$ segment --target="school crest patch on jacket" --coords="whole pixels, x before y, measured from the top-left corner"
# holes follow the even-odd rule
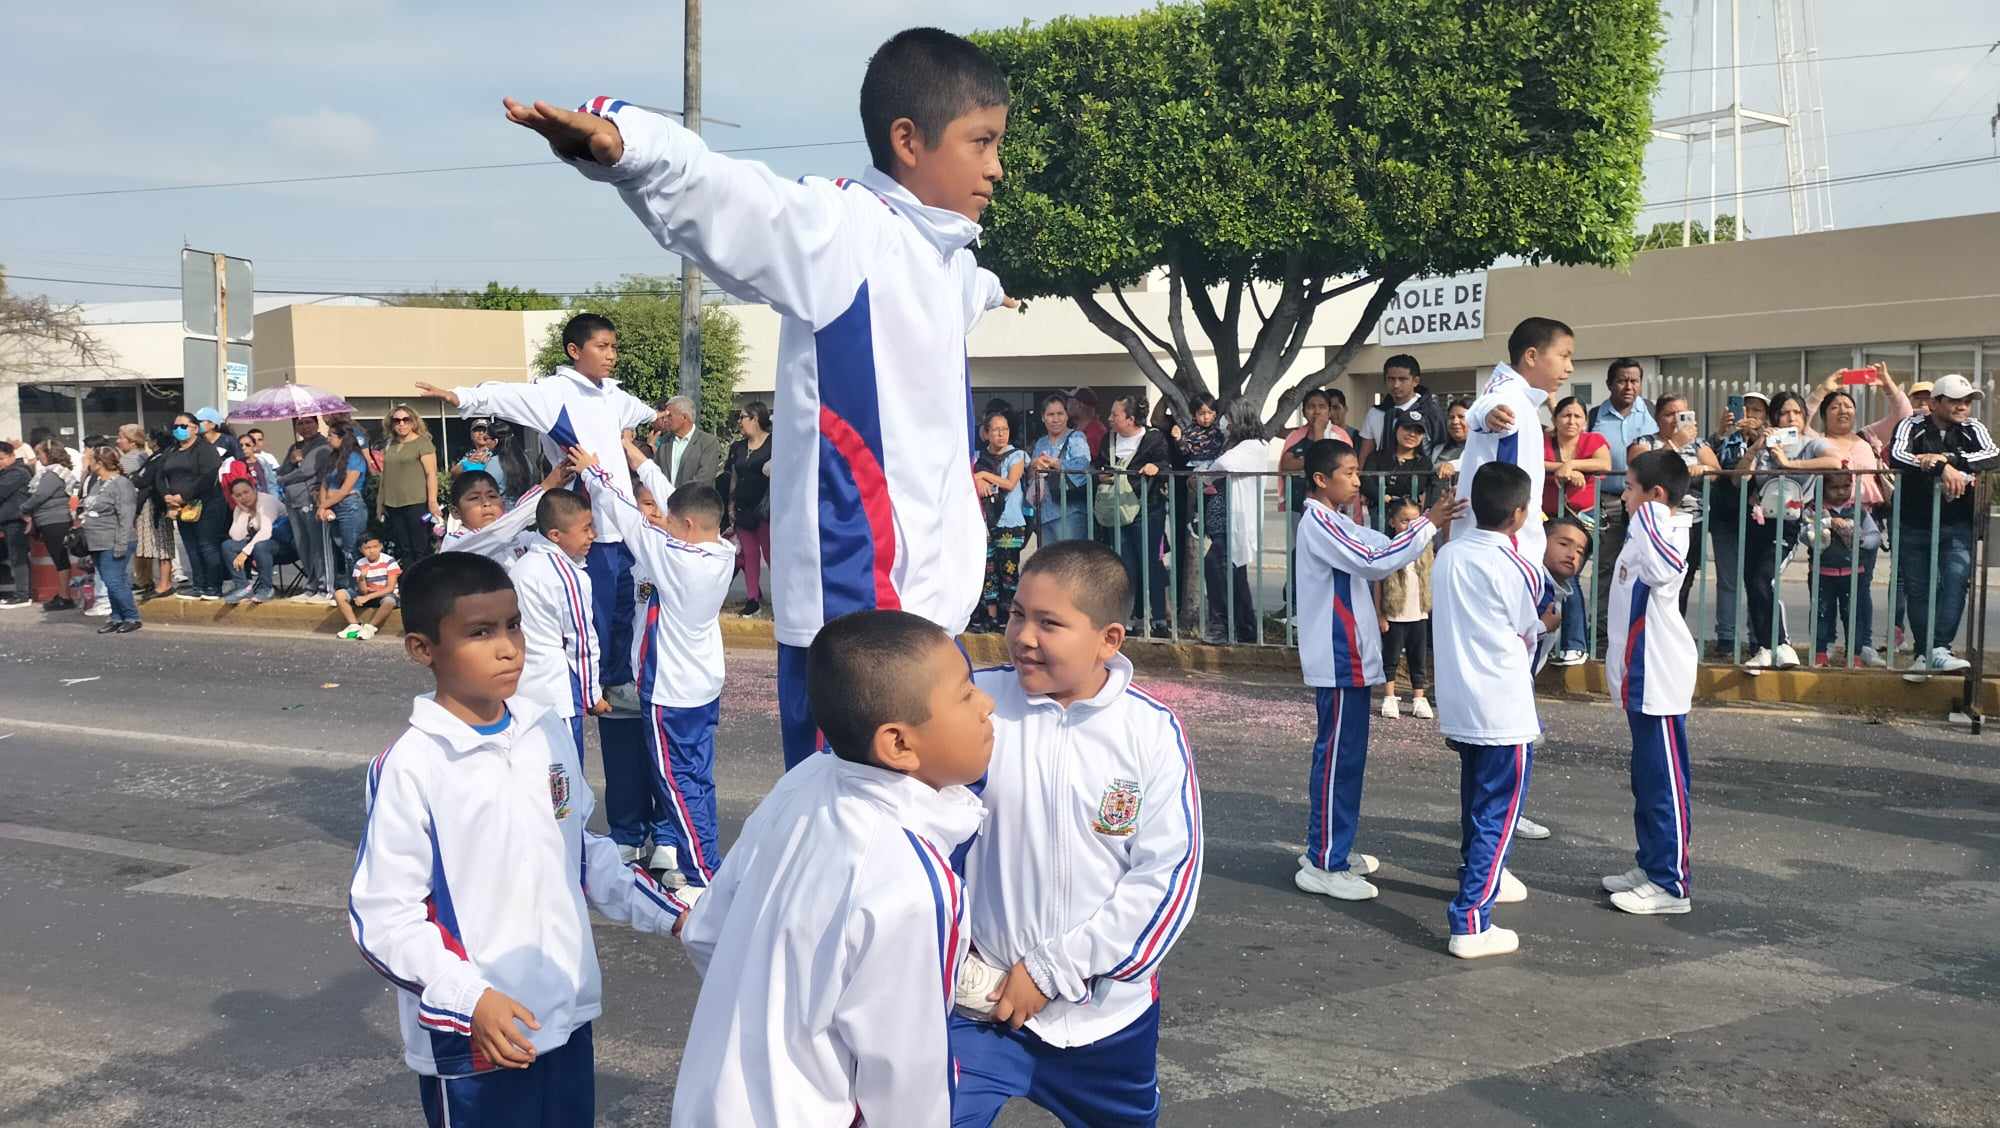
[[[570,812],[571,785],[564,766],[558,763],[550,765],[548,771],[549,786],[555,818],[560,821],[566,818]]]
[[[1096,818],[1091,826],[1098,833],[1111,836],[1127,836],[1134,832],[1141,805],[1142,796],[1138,782],[1125,779],[1114,779],[1107,786],[1100,800]]]

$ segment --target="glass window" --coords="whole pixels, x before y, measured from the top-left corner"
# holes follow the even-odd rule
[[[1746,354],[1726,354],[1707,356],[1707,374],[1709,393],[1718,408],[1727,406],[1728,398],[1741,395],[1751,389],[1750,355]]]
[[[86,386],[83,396],[83,438],[98,437],[108,439],[115,435],[119,426],[136,421],[137,416],[138,388],[132,384],[104,386]],[[71,444],[81,447],[82,442]]]
[[[75,385],[45,384],[29,384],[20,386],[19,396],[22,436],[32,445],[52,436],[60,439],[66,446],[75,447],[80,443],[76,414],[77,397],[82,389]]]
[[[1668,356],[1659,358],[1657,378],[1653,382],[1656,386],[1652,392],[1652,398],[1656,401],[1663,396],[1671,394],[1687,398],[1691,406],[1703,419],[1710,418],[1711,412],[1703,379],[1703,358],[1699,356]]]
[[[1772,394],[1782,390],[1790,390],[1803,393],[1804,388],[1803,367],[1803,353],[1799,350],[1760,351],[1756,356],[1755,379],[1759,390]]]
[[[1916,379],[1917,359],[1915,345],[1867,345],[1862,347],[1862,366],[1869,366],[1879,362],[1886,363],[1892,376],[1902,385],[1906,387]]]
[[[170,425],[174,416],[185,409],[182,382],[177,380],[149,382],[141,385],[139,391],[139,422],[151,432],[165,429]]]

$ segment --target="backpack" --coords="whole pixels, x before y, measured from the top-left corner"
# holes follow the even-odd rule
[[[1121,461],[1112,455],[1107,457],[1107,463],[1115,473],[1111,481],[1099,484],[1096,488],[1094,516],[1097,524],[1109,528],[1122,528],[1130,525],[1138,519],[1141,503],[1126,471],[1131,461],[1130,456]]]

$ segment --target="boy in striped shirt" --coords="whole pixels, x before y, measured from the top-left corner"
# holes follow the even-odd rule
[[[1689,912],[1690,812],[1687,722],[1698,658],[1697,646],[1681,614],[1677,595],[1685,579],[1690,520],[1678,510],[1690,482],[1686,463],[1676,451],[1652,451],[1632,459],[1622,500],[1631,518],[1631,532],[1618,558],[1610,592],[1606,677],[1610,694],[1626,711],[1633,740],[1631,769],[1637,866],[1623,873],[1602,880],[1614,906],[1633,915],[1678,914]]]
[[[1309,487],[1297,539],[1301,666],[1305,683],[1316,690],[1317,722],[1309,781],[1307,850],[1293,879],[1299,889],[1343,900],[1372,900],[1379,890],[1364,877],[1378,868],[1375,856],[1350,852],[1355,839],[1366,759],[1372,689],[1386,680],[1381,653],[1381,635],[1370,587],[1417,559],[1437,534],[1465,505],[1453,495],[1444,495],[1393,539],[1348,519],[1342,512],[1362,490],[1357,457],[1352,448],[1336,440],[1322,439],[1308,447],[1303,461]]]
[[[363,557],[354,564],[353,572],[358,592],[352,596],[344,589],[335,589],[336,603],[349,625],[337,635],[344,639],[371,639],[378,631],[380,626],[397,607],[397,587],[401,570],[395,559],[385,553],[381,535],[372,531],[364,535],[360,547]],[[365,623],[358,617],[365,611],[370,615]]]

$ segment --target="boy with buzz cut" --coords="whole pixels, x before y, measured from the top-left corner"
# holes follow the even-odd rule
[[[1698,660],[1698,648],[1679,610],[1679,590],[1686,577],[1691,519],[1679,510],[1690,480],[1687,464],[1677,451],[1658,449],[1631,460],[1622,501],[1631,520],[1631,532],[1618,558],[1610,592],[1606,678],[1611,697],[1626,710],[1633,741],[1631,769],[1637,866],[1622,874],[1602,879],[1614,907],[1634,915],[1679,914],[1690,911],[1689,872],[1691,841],[1687,721]]]
[[[965,658],[942,629],[908,613],[873,610],[828,622],[808,651],[813,707],[834,754],[815,757],[783,777],[747,820],[727,862],[683,923],[681,936],[703,981],[682,1054],[671,1121],[675,1128],[798,1125],[940,1126],[951,1119],[954,1066],[945,1031],[959,961],[966,949],[965,897],[949,858],[986,817],[970,786],[986,772],[992,748],[991,699],[974,685]]]
[[[649,753],[653,852],[646,865],[670,886],[709,884],[721,862],[713,778],[714,740],[726,670],[719,615],[734,575],[737,546],[721,537],[722,501],[714,487],[697,481],[672,489],[657,464],[628,441],[623,455],[651,500],[666,498],[665,514],[650,506],[644,509],[619,488],[593,455],[580,449],[569,452],[607,520],[619,532],[634,558],[637,604],[631,663],[636,673]]]
[[[1461,864],[1458,892],[1448,910],[1451,955],[1468,959],[1505,954],[1518,949],[1518,935],[1490,922],[1493,903],[1525,898],[1525,891],[1504,870],[1529,783],[1534,741],[1540,736],[1531,665],[1532,652],[1539,635],[1560,621],[1557,607],[1538,612],[1547,579],[1542,565],[1525,556],[1514,540],[1529,516],[1533,493],[1528,473],[1509,463],[1487,463],[1474,474],[1469,497],[1477,528],[1450,538],[1433,569],[1434,629],[1442,644],[1435,654],[1440,729],[1460,758]]]
[[[1151,1125],[1158,1121],[1159,968],[1194,916],[1203,861],[1201,800],[1193,755],[1180,721],[1167,707],[1132,685],[1133,666],[1119,651],[1131,592],[1123,563],[1107,546],[1082,540],[1045,545],[1022,569],[1005,637],[1012,664],[977,672],[974,682],[994,699],[994,751],[980,793],[988,819],[964,858],[974,951],[960,969],[950,1041],[958,1088],[951,1122],[958,1127],[991,1125],[1009,1098],[1023,1097],[1071,1125]]]
[[[1379,890],[1365,878],[1379,863],[1372,855],[1350,852],[1355,840],[1366,761],[1373,687],[1385,683],[1378,620],[1369,584],[1384,580],[1420,557],[1437,533],[1465,504],[1446,494],[1393,538],[1350,521],[1342,512],[1361,492],[1358,458],[1351,446],[1326,438],[1308,446],[1303,461],[1309,489],[1298,529],[1297,570],[1300,660],[1305,684],[1315,688],[1317,721],[1308,785],[1309,807],[1306,846],[1293,881],[1303,891],[1351,901],[1373,899]]]
[[[519,600],[526,651],[519,695],[539,702],[568,724],[580,761],[584,753],[583,717],[610,711],[600,688],[591,581],[585,566],[595,534],[590,500],[568,489],[545,492],[535,506],[536,532],[520,537],[521,553],[508,568]]]
[[[351,933],[366,962],[397,987],[405,1063],[418,1073],[421,1105],[429,1126],[502,1123],[560,1128],[594,1122],[594,1085],[591,1022],[601,1011],[601,981],[587,909],[648,932],[670,932],[688,903],[621,862],[611,842],[584,829],[595,805],[567,726],[541,705],[517,693],[525,652],[517,595],[502,565],[481,556],[445,551],[412,567],[404,580],[405,653],[432,673],[436,691],[415,698],[409,729],[368,767],[366,813],[349,899]]]
[[[661,245],[692,260],[726,292],[774,308],[781,316],[770,505],[772,527],[785,530],[772,551],[781,726],[788,769],[818,749],[806,680],[806,650],[825,621],[856,610],[900,607],[959,635],[981,598],[986,527],[972,478],[966,334],[984,311],[1003,300],[996,279],[977,268],[970,248],[1002,172],[999,151],[1010,101],[1006,78],[994,61],[968,40],[933,28],[915,28],[890,37],[870,59],[860,91],[861,125],[873,162],[857,179],[782,178],[760,164],[723,157],[667,117],[615,99],[595,97],[575,112],[506,100],[509,119],[544,136],[555,153],[592,179],[611,183]]]
[[[1531,493],[1540,498],[1545,471],[1539,413],[1551,393],[1568,379],[1573,369],[1574,331],[1560,320],[1532,316],[1520,322],[1508,337],[1509,362],[1495,366],[1484,388],[1467,412],[1468,435],[1458,469],[1458,497],[1467,501],[1479,467],[1495,462],[1516,466],[1528,475]],[[1539,514],[1532,514],[1517,532],[1518,548],[1530,561],[1542,559],[1544,535]],[[1470,516],[1460,516],[1452,531],[1454,537],[1473,530],[1475,523]]]

